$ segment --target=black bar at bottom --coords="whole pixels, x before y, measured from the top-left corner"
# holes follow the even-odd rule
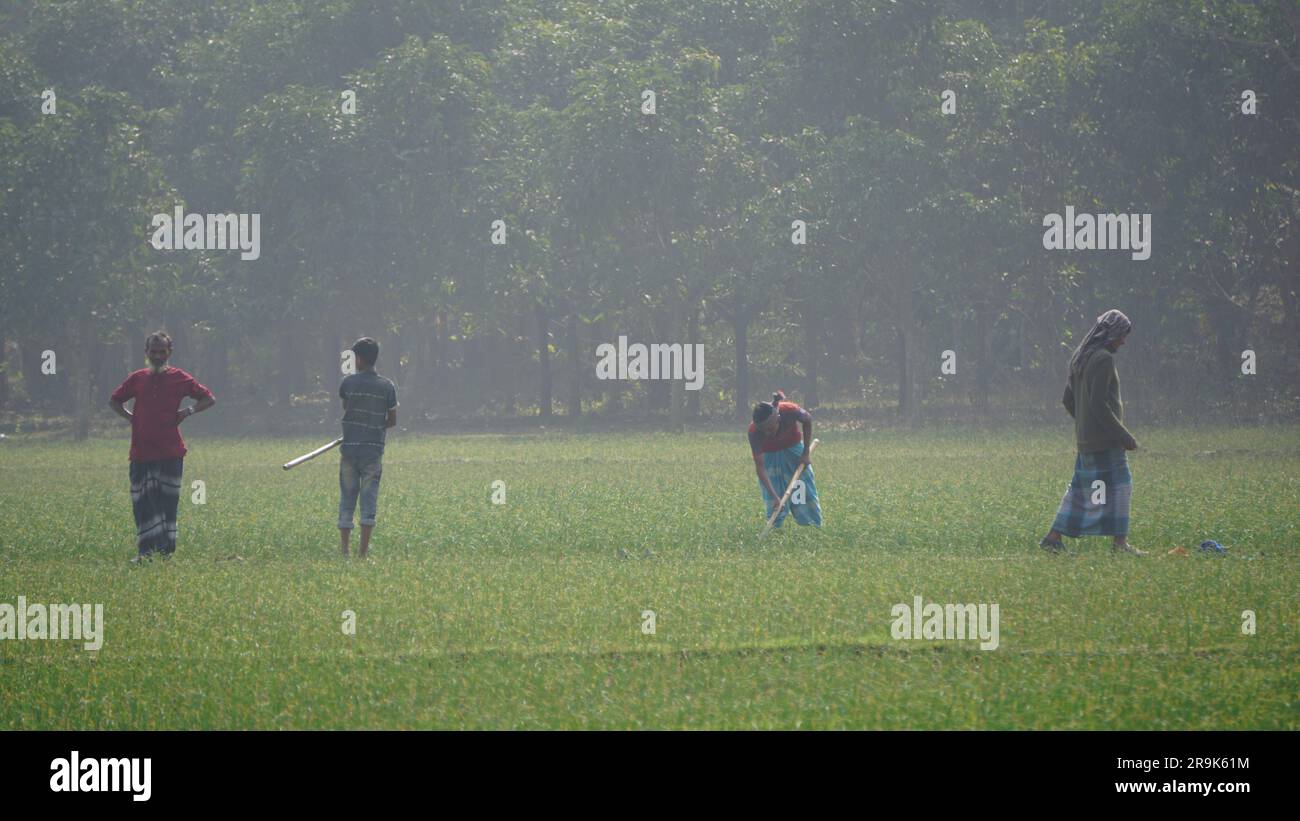
[[[595,802],[608,795],[622,811],[640,813],[650,805],[684,800],[686,792],[730,809],[804,795],[823,800],[847,792],[867,799],[881,792],[928,808],[968,804],[973,799],[1052,800],[1054,808],[1194,800],[1207,807],[1235,807],[1256,797],[1281,798],[1291,793],[1282,771],[1292,759],[1293,733],[1140,732],[593,733],[277,732],[11,732],[0,734],[0,781],[6,801],[21,797],[42,806],[115,807],[132,812],[160,807],[218,809],[283,804],[299,810],[317,807],[337,811],[348,806],[375,809],[376,803],[459,794],[493,804],[541,799]]]

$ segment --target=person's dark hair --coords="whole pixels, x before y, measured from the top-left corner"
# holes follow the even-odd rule
[[[355,342],[351,349],[359,359],[363,361],[366,366],[373,367],[377,361],[379,353],[379,345],[373,338],[367,337],[362,337]]]
[[[169,350],[174,346],[171,337],[164,330],[157,330],[149,335],[146,339],[145,348],[147,349],[154,341],[160,341],[164,343]]]
[[[760,423],[766,420],[776,409],[779,402],[785,400],[785,394],[779,390],[773,393],[772,402],[760,402],[754,407],[753,414],[753,422]]]

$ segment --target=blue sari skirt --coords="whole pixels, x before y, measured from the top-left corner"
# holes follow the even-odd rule
[[[793,515],[797,524],[821,526],[822,516],[814,479],[813,469],[810,464],[799,477],[803,485],[802,500],[798,504],[795,500],[801,496],[799,489],[792,493],[773,526],[779,528],[787,515]],[[804,450],[804,443],[800,442],[782,451],[763,453],[765,472],[773,487],[780,493],[784,493],[797,469]],[[772,498],[760,480],[760,488],[766,508],[765,518],[769,517],[779,498]]]

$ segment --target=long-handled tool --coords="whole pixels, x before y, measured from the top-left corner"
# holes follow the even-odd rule
[[[290,470],[298,465],[315,458],[341,444],[343,440],[341,437],[330,443],[303,455],[293,459],[282,466],[285,471]]]
[[[772,528],[775,522],[791,495],[804,469],[805,465],[801,463],[796,470],[788,486],[775,509],[768,520],[764,529],[760,535],[760,538],[768,533]],[[808,447],[807,452],[810,457],[819,443],[819,439],[813,439]]]

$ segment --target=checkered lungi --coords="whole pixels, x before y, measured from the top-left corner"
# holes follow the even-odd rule
[[[1052,526],[1054,530],[1071,537],[1094,535],[1111,536],[1124,536],[1128,535],[1132,484],[1132,478],[1125,449],[1118,449],[1078,454],[1072,480],[1064,495]],[[1097,491],[1093,485],[1097,480],[1105,483],[1104,504],[1093,504],[1093,498]]]
[[[137,544],[141,555],[157,552],[170,555],[176,549],[177,529],[177,513],[184,459],[173,459],[130,463],[129,475],[134,516],[137,528]]]

